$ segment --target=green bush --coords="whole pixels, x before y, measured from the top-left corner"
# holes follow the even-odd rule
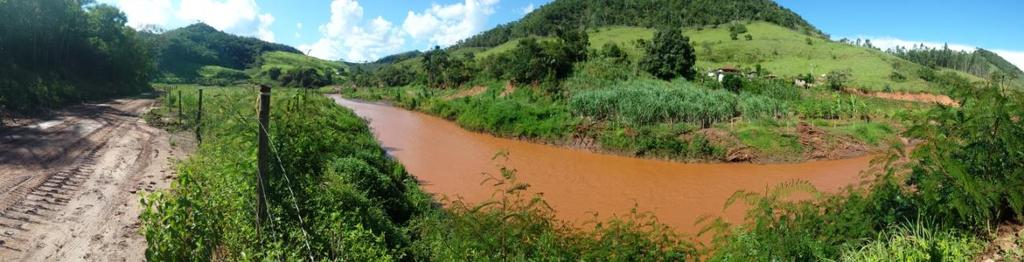
[[[716,160],[724,158],[726,150],[713,144],[700,134],[686,135],[697,128],[688,124],[655,124],[641,127],[614,126],[609,130],[600,134],[598,138],[603,147],[632,155],[641,156],[669,158],[687,160]]]
[[[723,88],[731,92],[735,93],[739,93],[743,87],[745,82],[742,76],[733,74],[728,74],[723,77],[722,84]]]
[[[531,101],[526,98],[517,97],[509,98],[467,97],[448,102],[448,107],[455,112],[445,113],[462,126],[472,130],[481,130],[504,136],[556,139],[568,136],[577,120],[569,114],[568,109],[559,104],[543,101]]]

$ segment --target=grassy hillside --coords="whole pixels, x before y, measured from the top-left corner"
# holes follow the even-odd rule
[[[561,0],[546,4],[529,13],[522,19],[487,31],[460,42],[456,47],[494,47],[514,39],[533,35],[552,36],[560,28],[570,25],[578,27],[596,28],[606,26],[636,26],[652,28],[715,25],[741,20],[752,20],[767,21],[814,35],[820,35],[819,31],[798,15],[770,0],[736,0],[726,1],[704,0],[689,1],[671,0],[657,0],[643,1],[621,0],[592,1],[587,0]]]
[[[788,29],[767,23],[750,23],[747,27],[753,40],[746,40],[742,37],[738,40],[731,40],[728,28],[722,27],[716,29],[690,30],[686,31],[697,51],[699,61],[698,66],[704,68],[712,68],[724,66],[751,68],[758,64],[769,71],[781,76],[789,77],[811,73],[817,77],[834,70],[849,70],[851,74],[851,87],[865,90],[882,91],[888,85],[895,91],[928,92],[936,92],[918,74],[921,66],[879,51],[810,37]],[[893,81],[890,76],[896,71],[907,79],[902,81]]]
[[[200,23],[165,32],[161,34],[143,33],[142,37],[150,42],[157,60],[157,82],[194,82],[202,80],[204,76],[200,74],[200,69],[206,66],[215,66],[237,70],[244,70],[254,64],[261,55],[266,52],[278,51],[301,54],[297,49],[286,45],[266,42],[255,38],[232,35],[218,30],[205,24]]]
[[[347,70],[347,66],[339,62],[323,60],[301,54],[278,51],[266,52],[261,55],[259,60],[260,64],[259,71],[265,71],[271,68],[278,68],[284,71],[291,70],[297,68],[313,68],[323,72],[343,72]]]
[[[727,66],[753,70],[758,65],[779,77],[790,78],[798,75],[811,74],[823,81],[822,75],[834,70],[848,70],[851,74],[850,88],[872,91],[892,90],[897,91],[937,93],[943,90],[930,87],[929,83],[921,78],[920,71],[925,67],[878,50],[844,44],[806,35],[791,29],[765,22],[753,22],[745,25],[752,40],[746,40],[742,36],[737,40],[732,40],[727,26],[688,29],[685,33],[690,39],[697,53],[698,62],[697,67],[704,70]],[[642,50],[637,45],[637,40],[649,40],[654,33],[653,29],[638,27],[616,26],[588,30],[591,49],[599,49],[608,43],[618,44],[634,60],[644,55]],[[518,45],[518,38],[478,53],[477,58],[506,52]],[[944,69],[938,72],[954,72],[973,81],[982,80],[975,76],[959,71]],[[893,71],[903,76],[905,80],[893,80]]]

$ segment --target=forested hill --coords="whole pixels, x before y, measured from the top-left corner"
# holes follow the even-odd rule
[[[127,17],[113,6],[92,3],[88,1],[52,0],[0,0],[0,122],[5,111],[26,112],[31,113],[80,101],[137,93],[147,90],[152,67],[148,51],[135,30],[125,25]]]
[[[262,53],[274,51],[282,51],[291,53],[302,54],[298,49],[285,45],[266,42],[255,38],[238,36],[219,31],[209,25],[198,23],[189,26],[165,32],[161,34],[147,33],[142,33],[143,37],[150,40],[153,44],[153,52],[157,59],[158,80],[170,82],[182,81],[187,82],[193,80],[198,77],[198,70],[204,66],[216,66],[240,70],[245,69],[254,63]]]
[[[616,25],[645,27],[650,28],[713,25],[718,25],[739,20],[762,20],[813,35],[821,35],[820,31],[806,21],[802,17],[770,0],[650,0],[646,1],[624,0],[557,0],[543,6],[526,15],[523,19],[503,25],[469,38],[455,45],[455,48],[466,47],[494,47],[515,38],[533,35],[547,36],[553,35],[558,28],[577,27],[585,27],[589,28]]]
[[[957,51],[949,49],[947,45],[942,48],[930,48],[922,45],[909,48],[900,47],[888,51],[902,58],[930,67],[943,67],[963,71],[984,78],[988,78],[995,74],[1024,80],[1024,73],[1020,69],[997,54],[984,49],[977,49],[973,51]]]

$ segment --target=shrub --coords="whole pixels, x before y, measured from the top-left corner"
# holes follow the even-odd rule
[[[466,129],[485,131],[502,136],[554,139],[558,139],[567,136],[577,122],[577,118],[573,117],[564,105],[536,97],[523,91],[504,97],[485,95],[460,98],[450,101],[434,100],[429,112],[455,121]]]
[[[939,107],[931,110],[927,118],[916,119],[913,126],[905,135],[926,141],[915,149],[915,163],[907,183],[919,190],[918,195],[923,210],[937,218],[944,224],[975,229],[986,228],[1009,217],[1024,218],[1024,182],[1024,149],[1024,127],[1019,122],[1024,113],[1024,96],[1018,91],[991,86],[956,91],[958,96],[973,98],[960,101],[961,107]]]
[[[850,79],[850,74],[849,70],[836,70],[829,72],[826,76],[826,85],[831,89],[835,91],[841,91],[846,83]]]
[[[740,92],[744,84],[744,80],[742,76],[733,74],[728,74],[723,77],[722,84],[723,88],[731,92],[736,93]]]

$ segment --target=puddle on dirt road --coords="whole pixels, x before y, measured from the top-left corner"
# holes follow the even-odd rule
[[[763,191],[768,187],[798,179],[809,181],[822,191],[834,191],[862,180],[860,172],[869,166],[870,157],[791,164],[691,164],[608,155],[500,138],[464,130],[452,122],[420,113],[384,105],[347,100],[334,96],[337,103],[354,110],[359,116],[368,119],[375,135],[382,145],[406,167],[408,171],[422,181],[427,192],[462,198],[471,202],[486,200],[492,196],[494,188],[480,184],[485,178],[481,172],[497,173],[497,165],[502,164],[517,170],[520,181],[530,184],[532,192],[541,192],[560,218],[579,223],[592,219],[596,211],[601,217],[616,214],[628,214],[635,204],[642,211],[651,211],[662,221],[684,233],[695,234],[701,228],[693,224],[703,215],[724,216],[729,222],[740,222],[744,212],[738,208],[723,209],[725,201],[737,190]],[[491,160],[495,153],[503,150],[509,153],[508,161]]]

